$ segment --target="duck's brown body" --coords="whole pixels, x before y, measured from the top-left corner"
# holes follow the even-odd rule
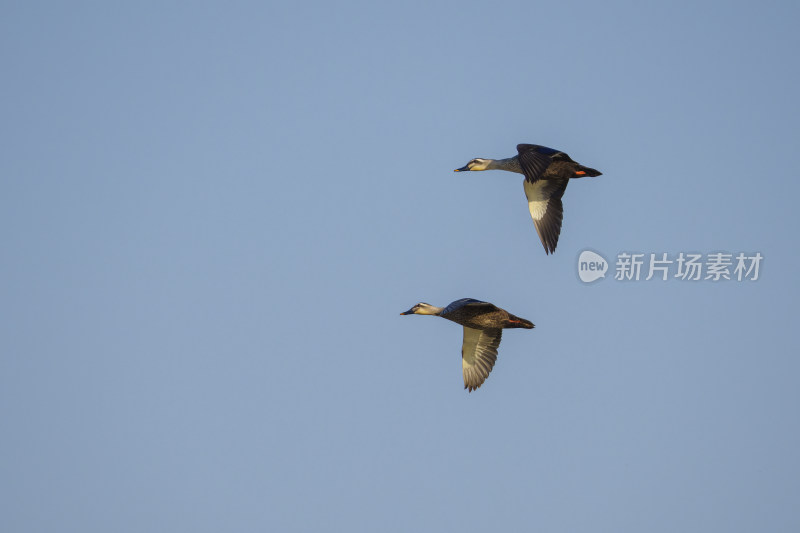
[[[583,166],[576,162],[571,161],[553,161],[548,167],[540,179],[546,180],[565,179],[563,180],[585,177],[595,177],[601,175],[600,171]]]
[[[535,326],[530,321],[516,316],[503,309],[497,307],[492,304],[486,303],[477,304],[471,303],[448,312],[443,312],[440,316],[466,327],[483,330],[488,329],[522,328],[531,329]]]
[[[537,175],[534,181],[543,180],[565,180],[584,177],[595,177],[602,174],[598,171],[580,164],[574,161],[566,154],[562,153],[558,153],[552,160],[541,174]],[[491,169],[504,170],[526,175],[518,155],[510,158],[501,160],[494,161],[487,166],[487,170]]]

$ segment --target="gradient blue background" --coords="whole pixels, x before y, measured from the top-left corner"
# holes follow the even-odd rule
[[[0,530],[7,532],[427,531],[790,532],[800,531],[800,453],[797,235],[800,11],[796,2],[427,2],[364,3],[191,2],[3,2],[0,19],[0,246]],[[572,183],[566,193],[564,229],[555,256],[545,256],[527,212],[520,176],[498,172],[453,174],[472,157],[510,157],[519,141],[552,145],[605,175]],[[758,282],[601,282],[586,286],[576,279],[576,255],[587,246],[613,257],[618,252],[759,252],[765,257]],[[459,327],[438,318],[397,316],[420,300],[441,306],[463,296],[488,300],[536,323],[535,331],[507,331],[494,372],[477,393],[462,390]]]

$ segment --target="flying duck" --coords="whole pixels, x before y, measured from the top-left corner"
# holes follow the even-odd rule
[[[564,152],[543,146],[520,143],[517,147],[518,154],[510,158],[497,160],[481,158],[472,159],[463,167],[454,170],[458,172],[463,171],[504,170],[525,175],[524,189],[529,205],[529,210],[537,232],[547,254],[555,252],[561,229],[563,214],[562,198],[570,178],[592,177],[601,176],[601,172],[581,165],[574,161]]]
[[[519,328],[532,329],[535,325],[527,320],[518,317],[490,303],[469,298],[464,298],[453,302],[444,308],[436,307],[426,303],[419,303],[400,315],[416,314],[440,316],[463,326],[464,332],[462,348],[462,364],[464,388],[471,392],[480,387],[489,375],[496,361],[503,328]]]

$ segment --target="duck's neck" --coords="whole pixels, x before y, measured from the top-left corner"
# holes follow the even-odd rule
[[[515,156],[510,158],[495,160],[490,160],[486,170],[491,170],[495,169],[508,171],[523,174],[519,161],[518,156]]]
[[[425,307],[417,311],[417,314],[432,315],[439,316],[445,308],[433,306],[428,303]]]

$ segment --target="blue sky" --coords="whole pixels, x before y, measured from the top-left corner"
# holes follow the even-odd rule
[[[0,16],[0,64],[2,68],[0,193],[0,528],[4,531],[516,531],[797,531],[800,526],[800,442],[797,321],[798,81],[796,3],[470,2],[344,3],[5,3]],[[605,174],[569,184],[563,227],[556,255],[546,257],[531,223],[518,174],[451,172],[474,157],[510,157],[521,142],[551,145]],[[764,258],[757,282],[601,281],[585,286],[576,277],[577,254],[588,247],[613,260],[618,252],[760,252]],[[464,296],[488,300],[536,323],[536,329],[507,331],[489,381],[472,395],[461,389],[460,327],[440,319],[398,315],[420,300],[441,306]]]

